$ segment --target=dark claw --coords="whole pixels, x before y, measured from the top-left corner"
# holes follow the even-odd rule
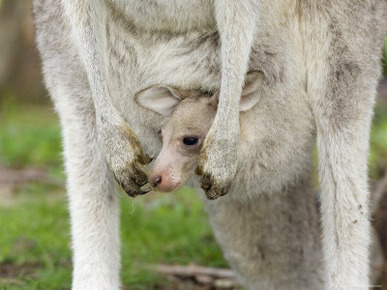
[[[134,179],[129,177],[126,177],[126,180],[122,180],[116,177],[118,176],[114,175],[115,179],[120,186],[121,186],[128,196],[133,197],[137,196],[137,195],[141,194],[142,191],[139,186],[137,186]]]
[[[139,185],[140,187],[145,185],[148,181],[147,175],[142,171],[139,169],[135,167],[133,169],[133,174],[132,179],[136,185]]]
[[[146,154],[144,154],[140,156],[139,157],[138,159],[139,163],[144,164],[142,165],[148,164],[154,159],[152,158],[151,158]]]
[[[140,181],[134,178],[132,178],[132,180],[134,183],[140,187],[141,187],[145,186],[148,182],[147,178],[146,180],[143,180],[139,182],[137,181]]]
[[[139,195],[143,195],[152,191],[152,188],[151,188],[144,190],[140,191]]]
[[[207,191],[211,190],[212,186],[212,184],[208,183],[202,183],[201,187],[202,187],[203,190]]]
[[[195,175],[196,173],[199,177],[200,176],[203,174],[203,171],[201,167],[196,167],[195,171]]]
[[[208,199],[216,199],[221,196],[223,196],[228,193],[229,190],[231,186],[231,183],[226,183],[220,186],[219,184],[213,184],[210,179],[211,178],[206,178],[208,179],[202,180],[201,186],[202,188],[205,192]]]
[[[141,191],[137,192],[138,191],[134,191],[123,186],[122,187],[128,196],[133,197],[137,196]]]
[[[205,174],[206,175],[202,175],[201,184],[202,189],[206,191],[209,191],[211,188],[213,184],[213,183],[210,176]]]

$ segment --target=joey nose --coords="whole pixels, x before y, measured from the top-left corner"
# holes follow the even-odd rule
[[[156,176],[153,180],[152,185],[153,183],[154,188],[157,188],[158,185],[160,185],[162,181],[162,177],[160,176]]]
[[[149,181],[153,188],[154,189],[160,192],[170,192],[176,189],[180,184],[180,179],[175,176],[171,175],[171,173],[167,171],[162,171],[160,172],[154,173],[150,175]]]

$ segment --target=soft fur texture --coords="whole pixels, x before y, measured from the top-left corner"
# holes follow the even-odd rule
[[[295,187],[285,190],[281,193],[270,196],[261,193],[259,198],[246,200],[243,196],[237,196],[214,206],[214,201],[206,201],[209,215],[228,259],[233,265],[240,264],[236,271],[251,289],[286,289],[290,288],[301,289],[305,288],[318,289],[323,286],[323,275],[320,239],[321,229],[317,221],[318,201],[314,197],[310,174],[304,174],[305,180],[297,183]],[[210,94],[194,90],[178,90],[170,88],[153,86],[136,94],[135,99],[139,105],[163,116],[164,120],[160,125],[161,150],[156,158],[149,176],[149,182],[158,191],[168,192],[185,183],[188,177],[192,176],[199,159],[200,149],[215,117],[218,103],[219,91]],[[250,121],[255,118],[249,113],[260,100],[262,106],[269,107],[268,99],[261,99],[262,74],[258,72],[250,72],[246,77],[246,81],[240,101],[239,109],[242,129],[249,127]],[[383,257],[379,241],[373,229],[372,238],[371,283],[377,282],[382,270]],[[371,197],[371,214],[375,215],[376,206],[381,198],[380,194]],[[262,119],[268,121],[279,116],[270,112],[261,111]],[[239,140],[240,151],[246,143],[248,134],[243,134]],[[188,145],[183,141],[187,137],[195,137],[198,141],[193,145]],[[264,130],[262,135],[273,134],[272,130]],[[234,257],[237,249],[245,249],[236,253],[244,255]],[[233,223],[229,218],[223,219],[228,214],[232,215]],[[269,256],[271,261],[265,261]],[[257,204],[247,205],[251,202]]]
[[[370,242],[367,177],[367,162],[369,131],[377,81],[380,75],[381,47],[385,33],[387,4],[385,0],[320,0],[246,0],[242,1],[198,0],[34,0],[38,47],[41,52],[46,83],[54,101],[62,123],[72,227],[74,258],[73,289],[119,289],[119,238],[118,203],[113,181],[115,177],[129,195],[142,194],[141,186],[148,181],[140,166],[151,161],[146,154],[155,155],[159,152],[161,143],[157,135],[162,117],[138,106],[134,100],[134,94],[150,86],[158,85],[184,89],[220,90],[219,109],[205,142],[199,162],[200,183],[209,198],[216,198],[228,191],[226,196],[206,203],[215,232],[228,260],[248,289],[351,289],[367,289],[369,272],[368,246]],[[325,265],[319,264],[319,243],[316,239],[317,220],[310,184],[310,160],[316,133],[318,146],[321,202],[322,249]],[[239,99],[247,70],[263,71],[265,78],[258,104],[239,119]]]

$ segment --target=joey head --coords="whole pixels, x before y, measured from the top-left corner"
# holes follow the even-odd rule
[[[217,111],[219,96],[219,91],[212,94],[203,92],[196,90],[181,90],[173,88],[161,86],[155,86],[143,90],[136,94],[135,99],[138,104],[165,117],[165,120],[160,129],[159,133],[162,140],[162,148],[156,159],[153,167],[149,176],[149,182],[154,189],[164,192],[169,192],[174,190],[183,185],[196,169],[203,142],[214,120]],[[241,96],[239,109],[241,113],[250,109],[258,102],[260,89],[264,78],[261,72],[256,71],[248,73],[246,78],[246,82]]]

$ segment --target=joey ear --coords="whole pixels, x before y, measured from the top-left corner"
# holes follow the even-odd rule
[[[180,100],[179,96],[174,89],[168,87],[158,86],[153,86],[155,87],[150,87],[143,90],[137,93],[134,98],[137,104],[145,108],[153,111],[164,116],[169,116],[174,107],[178,104]]]
[[[258,102],[260,94],[260,90],[263,84],[264,79],[264,75],[262,72],[258,71],[252,71],[247,74],[245,84],[240,100],[239,110],[242,111],[246,111],[250,109]]]

